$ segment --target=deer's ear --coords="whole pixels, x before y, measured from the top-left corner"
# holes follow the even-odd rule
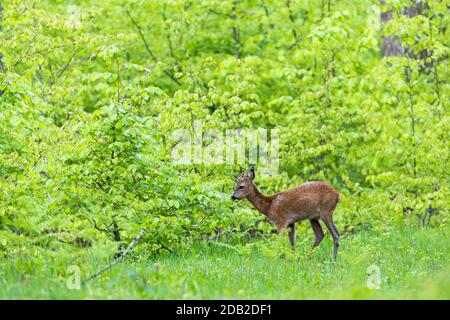
[[[254,181],[255,175],[255,170],[253,166],[249,169],[249,173],[248,174],[252,181],[253,179]]]

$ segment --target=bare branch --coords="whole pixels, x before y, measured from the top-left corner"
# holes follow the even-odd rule
[[[237,25],[235,21],[232,27],[232,32],[233,38],[235,42],[236,46],[236,57],[239,61],[241,58],[241,54],[242,56],[241,49],[241,44],[238,26]],[[239,1],[234,1],[233,4],[232,9],[232,13],[230,16],[230,18],[234,21],[238,20],[237,19],[236,10],[236,5],[237,5]]]
[[[141,230],[138,235],[128,246],[120,255],[109,264],[105,267],[91,276],[86,279],[83,283],[84,284],[89,281],[96,278],[97,277],[101,274],[113,267],[114,265],[123,260],[123,259],[139,242],[144,235],[145,233],[145,229],[141,229]]]
[[[291,8],[290,0],[286,0],[286,6],[288,10],[289,16],[289,18],[292,24],[292,33],[295,41],[297,41],[297,32],[295,28],[295,18]]]
[[[152,59],[155,63],[159,61],[158,60],[151,49],[142,31],[141,27],[137,22],[131,15],[127,8],[125,11],[129,17],[133,25],[137,28],[138,32],[139,35],[144,44],[146,50]],[[163,70],[164,74],[170,78],[172,80],[179,85],[181,85],[181,84],[170,71],[167,70]]]

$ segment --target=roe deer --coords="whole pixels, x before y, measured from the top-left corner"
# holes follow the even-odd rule
[[[331,234],[333,239],[333,259],[336,259],[339,243],[339,234],[332,218],[333,212],[339,200],[339,193],[331,186],[323,182],[315,181],[305,183],[292,189],[280,192],[271,196],[265,196],[261,194],[253,182],[255,176],[255,172],[252,166],[249,171],[241,175],[237,180],[235,190],[231,198],[234,200],[240,200],[246,198],[251,202],[256,209],[268,217],[268,218],[276,227],[279,235],[286,227],[290,227],[289,238],[293,250],[295,251],[295,223],[309,218],[310,223],[315,235],[315,240],[310,250],[318,246],[323,239],[324,235],[319,219],[323,221]]]

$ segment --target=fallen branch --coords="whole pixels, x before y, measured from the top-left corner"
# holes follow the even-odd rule
[[[101,274],[113,267],[116,264],[122,260],[138,243],[144,235],[145,233],[145,229],[141,229],[141,230],[138,235],[128,246],[123,252],[108,265],[102,269],[86,279],[83,283],[85,283],[97,277]]]

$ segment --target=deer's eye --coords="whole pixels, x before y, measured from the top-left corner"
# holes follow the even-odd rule
[[[244,186],[239,186],[239,189],[244,189]]]

